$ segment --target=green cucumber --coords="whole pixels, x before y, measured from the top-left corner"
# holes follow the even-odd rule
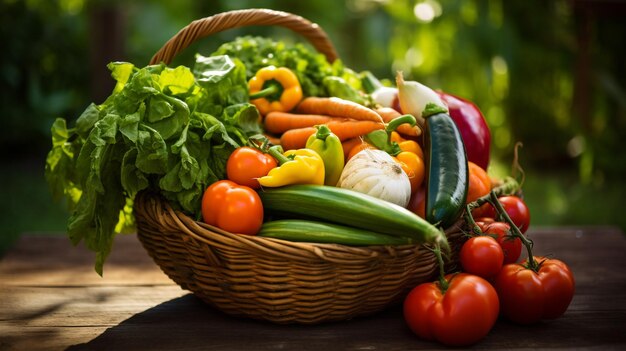
[[[280,220],[265,222],[259,231],[258,236],[274,238],[298,242],[329,243],[357,246],[386,245],[396,245],[415,244],[415,240],[410,238],[386,235],[362,229],[335,224],[316,221],[293,219]]]
[[[468,164],[464,145],[461,134],[450,116],[444,113],[437,113],[426,118],[425,146],[426,152],[426,189],[425,212],[426,219],[437,226],[447,228],[454,224],[461,214],[464,208],[468,189]]]
[[[298,218],[312,218],[320,220],[367,230],[383,234],[411,238],[420,243],[437,243],[441,246],[447,248],[448,244],[445,234],[437,228],[407,209],[383,200],[355,191],[331,186],[311,185],[292,185],[283,187],[258,190],[265,212],[270,215],[285,215]]]

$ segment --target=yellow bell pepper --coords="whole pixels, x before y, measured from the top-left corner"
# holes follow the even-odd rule
[[[263,116],[273,111],[286,112],[294,108],[301,100],[303,96],[301,87],[297,77],[292,71],[284,67],[277,68],[273,66],[269,66],[259,70],[253,78],[248,82],[251,103],[255,105],[259,111]]]
[[[272,146],[268,153],[278,160],[279,166],[270,170],[267,176],[262,177],[258,179],[261,186],[268,187],[277,187],[296,184],[310,184],[323,185],[325,176],[324,162],[318,153],[310,149],[305,148],[296,150],[287,150],[283,155],[281,146]]]

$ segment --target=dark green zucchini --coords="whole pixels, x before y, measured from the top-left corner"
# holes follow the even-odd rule
[[[323,243],[332,243],[356,246],[385,245],[397,245],[414,244],[416,240],[406,237],[393,236],[382,234],[367,230],[335,224],[316,221],[293,219],[287,219],[283,220],[270,221],[263,224],[258,236],[274,238],[298,242]]]
[[[448,228],[458,219],[464,209],[468,188],[468,164],[464,144],[460,132],[451,117],[444,113],[437,113],[426,118],[426,131],[424,137],[426,153],[426,192],[425,211],[426,219],[431,223],[439,227]]]

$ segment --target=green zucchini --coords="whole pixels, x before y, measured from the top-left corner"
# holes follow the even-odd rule
[[[265,222],[257,235],[264,237],[268,237],[298,242],[329,243],[357,246],[384,245],[397,245],[414,244],[415,240],[410,238],[386,235],[362,229],[335,224],[316,221],[293,219],[280,220]]]
[[[443,247],[449,247],[444,233],[426,221],[405,208],[377,198],[352,190],[329,186],[313,185],[291,185],[283,187],[259,190],[259,194],[263,204],[265,212],[270,215],[285,215],[298,218],[313,218],[319,220],[363,229],[389,235],[412,238],[419,243],[438,243]]]
[[[468,188],[468,164],[464,144],[460,133],[451,117],[444,113],[437,113],[426,118],[425,148],[426,152],[426,189],[425,212],[426,219],[437,226],[447,228],[456,222],[464,209]]]

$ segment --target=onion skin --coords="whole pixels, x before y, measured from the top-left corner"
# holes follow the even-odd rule
[[[425,121],[426,114],[434,114],[428,111],[430,106],[436,106],[441,110],[437,112],[448,112],[446,104],[441,99],[437,93],[429,87],[418,82],[414,81],[405,81],[403,77],[402,72],[398,71],[396,77],[396,84],[398,88],[398,94],[399,104],[403,113],[414,115],[418,125],[423,128]]]
[[[476,164],[486,171],[490,160],[490,150],[491,136],[489,128],[483,115],[477,106],[471,102],[456,96],[442,92],[438,92],[443,102],[448,105],[449,113],[460,131],[466,150],[468,160]]]

